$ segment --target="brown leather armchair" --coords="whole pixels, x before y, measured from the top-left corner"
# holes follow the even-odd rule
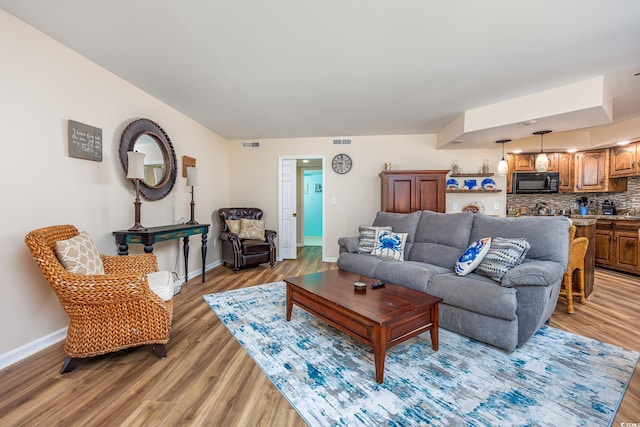
[[[221,232],[219,237],[222,243],[222,257],[225,267],[228,263],[234,266],[234,272],[237,274],[241,268],[257,265],[263,263],[269,263],[273,269],[276,258],[276,250],[275,239],[277,235],[276,231],[272,230],[265,230],[265,240],[253,239],[241,239],[236,233],[232,233],[227,224],[227,220],[253,219],[258,220],[262,219],[263,211],[257,208],[223,208],[218,211],[219,215]]]

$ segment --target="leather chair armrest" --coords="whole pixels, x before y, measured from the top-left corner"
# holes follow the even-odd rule
[[[241,241],[237,234],[226,232],[220,232],[219,236],[220,240],[227,241],[231,243],[235,252],[241,252]]]
[[[265,237],[268,242],[272,245],[276,244],[275,243],[275,240],[277,236],[277,232],[274,230],[265,230]]]

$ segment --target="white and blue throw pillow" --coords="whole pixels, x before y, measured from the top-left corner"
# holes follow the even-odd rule
[[[489,277],[497,282],[501,282],[505,274],[511,269],[522,263],[530,248],[530,243],[524,238],[501,238],[497,237],[492,240],[490,249],[480,264],[476,267],[476,273]]]
[[[373,255],[391,258],[400,261],[404,261],[404,248],[408,234],[406,233],[397,233],[387,230],[380,229],[376,231],[375,244],[371,255]]]
[[[474,241],[460,257],[457,261],[454,269],[457,275],[464,276],[472,272],[481,262],[489,251],[492,241],[491,236]]]

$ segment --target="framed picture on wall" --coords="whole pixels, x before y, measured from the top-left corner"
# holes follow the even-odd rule
[[[318,183],[316,183],[315,186],[315,192],[317,193],[321,193],[322,191],[322,184]]]

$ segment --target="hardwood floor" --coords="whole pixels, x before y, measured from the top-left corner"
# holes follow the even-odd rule
[[[168,357],[159,361],[149,346],[142,347],[81,361],[73,372],[63,375],[58,372],[64,358],[63,343],[57,344],[0,372],[0,424],[9,426],[86,426],[90,425],[111,426],[186,425],[219,426],[304,426],[304,422],[236,341],[202,299],[203,294],[277,281],[287,277],[336,268],[335,263],[321,263],[321,247],[305,247],[299,251],[299,260],[279,262],[273,270],[264,265],[234,275],[230,268],[220,266],[207,273],[208,280],[203,286],[197,278],[186,284],[175,298],[174,317],[171,339],[167,345]],[[640,352],[639,291],[638,278],[598,269],[596,273],[596,290],[586,305],[576,304],[576,314],[566,315],[564,302],[560,301],[551,321],[552,326]],[[640,368],[636,370],[613,425],[619,426],[623,422],[640,423]]]

